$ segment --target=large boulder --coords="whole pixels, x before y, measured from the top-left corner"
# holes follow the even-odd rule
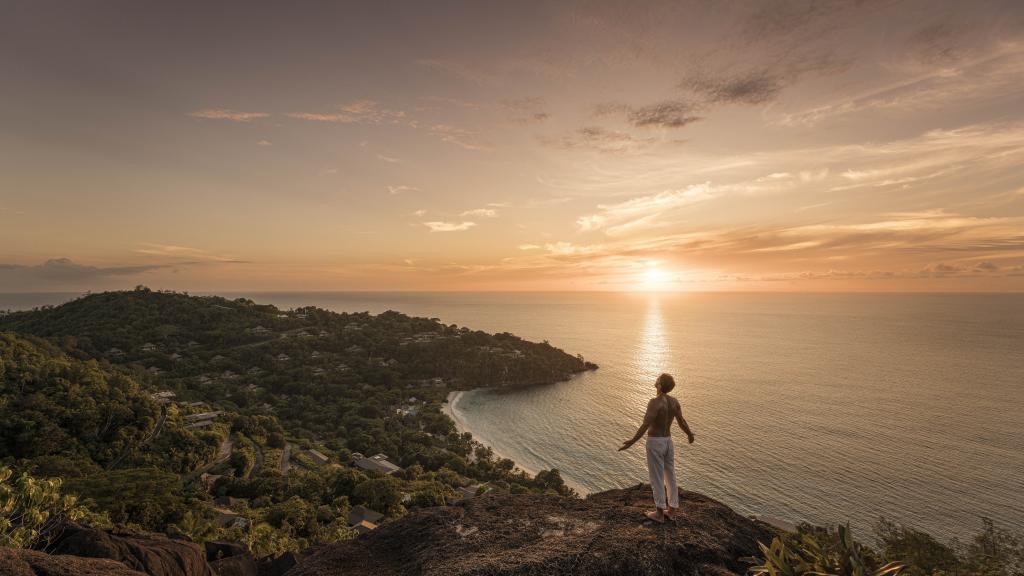
[[[444,576],[551,574],[652,576],[665,574],[744,575],[749,565],[741,559],[759,553],[758,542],[770,542],[773,529],[736,513],[722,503],[696,493],[681,491],[681,507],[674,520],[661,526],[645,520],[644,511],[653,508],[650,486],[640,485],[633,488],[599,493],[582,500],[551,496],[525,495],[484,495],[453,506],[420,510],[357,538],[321,548],[288,572],[286,576],[378,576],[401,575]]]
[[[119,529],[103,530],[71,524],[64,528],[49,548],[49,552],[54,555],[66,555],[93,558],[105,558],[115,560],[130,568],[154,576],[217,576],[207,561],[204,550],[196,544],[188,541],[171,539],[159,534],[129,532]]]
[[[228,557],[209,562],[218,576],[261,576],[257,564],[253,557],[248,554]]]
[[[204,543],[204,548],[207,560],[211,562],[217,560],[230,557],[248,555],[248,551],[245,546],[239,543],[220,541],[208,541]]]
[[[233,542],[215,541],[207,541],[204,545],[206,559],[218,576],[259,576],[259,572],[256,561],[242,544]]]
[[[143,572],[134,571],[121,563],[113,560],[70,556],[52,556],[39,551],[0,547],[0,574],[7,576],[146,576]]]
[[[292,552],[286,552],[275,558],[261,558],[258,564],[259,572],[259,576],[284,576],[288,570],[290,570],[300,562],[300,556]]]

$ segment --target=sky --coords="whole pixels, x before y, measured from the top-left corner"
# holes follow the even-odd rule
[[[276,290],[510,290],[1024,291],[1024,3],[1017,1],[810,0],[627,2],[179,2],[14,0],[3,4],[0,31],[0,292],[105,290],[136,286],[191,291]]]

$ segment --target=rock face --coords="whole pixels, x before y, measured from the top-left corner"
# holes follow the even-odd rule
[[[258,568],[256,561],[241,544],[229,542],[207,541],[204,546],[207,560],[214,571],[219,576],[260,576],[261,572]]]
[[[154,576],[217,576],[208,563],[203,549],[194,543],[182,540],[174,540],[158,534],[136,533],[114,530],[102,530],[73,525],[68,525],[48,549],[52,555],[64,555],[115,560],[125,567]]]
[[[7,548],[0,547],[0,574],[7,576],[145,576],[145,574],[128,568],[123,564],[112,560],[69,556],[53,556],[39,551]]]
[[[674,520],[660,526],[644,520],[643,511],[654,508],[649,486],[642,485],[629,489],[607,491],[579,500],[550,496],[524,495],[480,496],[455,506],[424,509],[353,540],[322,547],[288,572],[286,576],[378,576],[403,575],[442,576],[524,575],[528,574],[629,575],[643,576],[668,574],[733,575],[745,574],[748,565],[741,558],[758,554],[757,541],[769,542],[774,533],[770,527],[737,514],[723,504],[694,492],[681,492],[681,509]]]

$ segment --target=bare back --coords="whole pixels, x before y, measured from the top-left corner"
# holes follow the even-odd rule
[[[667,394],[663,394],[652,399],[648,404],[645,420],[649,425],[648,432],[648,436],[653,437],[669,437],[671,434],[671,428],[673,420],[681,410],[679,403],[675,398]]]

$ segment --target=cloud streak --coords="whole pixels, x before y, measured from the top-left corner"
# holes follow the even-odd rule
[[[454,222],[436,221],[422,222],[431,232],[456,232],[468,230],[476,226],[476,223],[471,221]]]
[[[603,204],[598,206],[599,212],[579,217],[576,222],[577,228],[584,232],[602,230],[607,234],[613,236],[635,231],[641,229],[657,226],[657,219],[666,213],[677,209],[714,198],[715,193],[709,182],[676,190],[668,190],[657,194],[635,198],[615,204]]]
[[[234,122],[249,122],[253,120],[262,119],[270,117],[270,113],[262,112],[249,112],[223,108],[207,108],[189,112],[187,115],[194,118],[207,119],[226,120]]]

